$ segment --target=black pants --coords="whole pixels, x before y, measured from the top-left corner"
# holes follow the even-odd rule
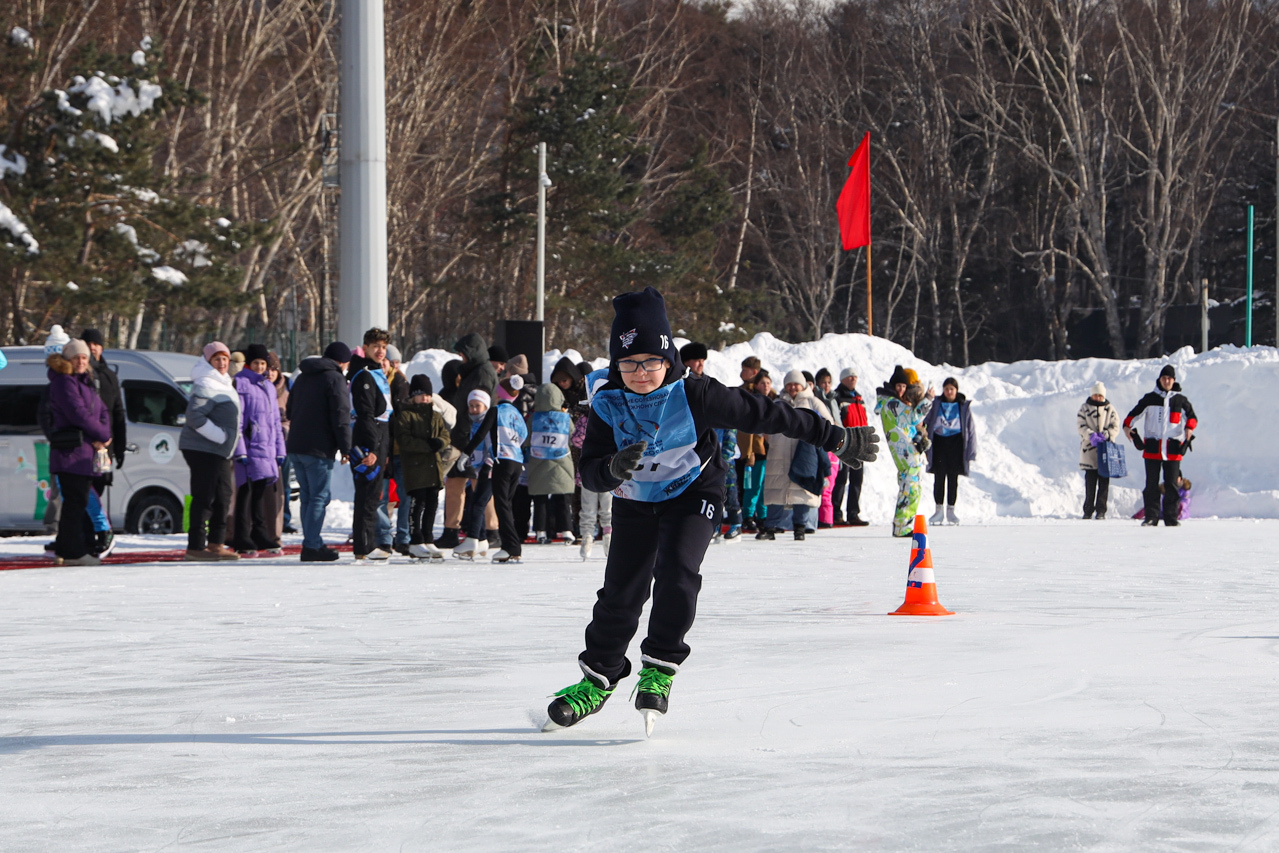
[[[841,464],[832,493],[832,504],[838,517],[844,502],[845,489],[847,492],[847,509],[843,516],[846,521],[851,522],[860,518],[860,496],[862,489],[864,477],[864,467],[854,469],[846,465]]]
[[[352,530],[352,550],[360,555],[369,554],[379,546],[377,531],[377,511],[381,508],[386,479],[386,467],[390,461],[388,451],[390,444],[390,430],[384,423],[379,423],[376,446],[367,449],[377,456],[377,472],[371,481],[367,472],[356,471],[358,459],[350,459],[350,474],[356,483],[356,504],[353,509]]]
[[[1146,485],[1143,491],[1145,519],[1157,521],[1162,513],[1165,524],[1178,521],[1179,501],[1177,483],[1180,477],[1180,460],[1145,459]],[[1161,471],[1163,476],[1163,486],[1159,485]]]
[[[523,470],[523,465],[513,460],[497,460],[491,472],[492,492],[502,549],[512,556],[520,556],[522,552],[523,537],[518,532],[513,503],[521,474]]]
[[[934,474],[934,498],[936,504],[954,506],[957,498],[958,477],[964,473],[964,439],[961,432],[948,436],[937,435],[933,437],[932,460],[931,468]]]
[[[225,543],[226,533],[226,522],[232,498],[234,477],[231,460],[216,454],[184,450],[182,452],[190,470],[191,506],[189,516],[188,549],[194,551],[205,550],[208,544],[221,545]]]
[[[934,486],[933,493],[935,503],[939,505],[946,504],[953,507],[957,501],[958,473],[941,473],[934,474]],[[949,498],[947,501],[947,493],[949,489]]]
[[[275,533],[276,494],[271,488],[275,480],[262,479],[247,482],[237,488],[234,518],[234,533],[232,547],[238,551],[268,550],[281,547]]]
[[[1083,513],[1086,518],[1091,517],[1095,513],[1100,516],[1107,512],[1108,500],[1109,478],[1100,476],[1096,469],[1085,470],[1085,499],[1083,507]]]
[[[436,488],[416,489],[408,493],[410,500],[410,544],[423,544],[434,541],[433,529],[437,512],[440,489]]]
[[[701,584],[700,566],[720,518],[722,489],[690,490],[676,498],[658,503],[646,503],[617,498],[613,505],[613,531],[603,586],[598,592],[592,619],[585,632],[585,649],[579,657],[586,666],[614,682],[632,670],[625,654],[651,590],[653,599],[647,636],[640,645],[644,656],[679,666],[691,651],[683,639],[693,623]]]
[[[527,485],[521,485],[517,483],[513,495],[513,514],[516,536],[521,543],[528,538],[532,516],[532,499],[529,494]]]
[[[553,538],[554,534],[573,530],[572,494],[557,494],[555,495],[534,495],[533,500],[534,507],[533,518],[533,530],[544,532],[549,537]]]
[[[62,505],[54,551],[55,555],[68,560],[79,559],[88,553],[92,526],[87,515],[90,488],[93,478],[90,476],[58,472],[57,477],[62,500]]]

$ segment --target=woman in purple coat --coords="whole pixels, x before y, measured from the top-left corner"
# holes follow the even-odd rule
[[[112,431],[109,413],[97,393],[89,366],[89,347],[80,340],[72,340],[58,353],[51,354],[47,359],[49,390],[49,405],[52,422],[50,457],[50,472],[56,475],[64,502],[54,550],[59,565],[101,565],[101,560],[89,553],[89,531],[86,512],[94,469],[94,456],[97,449],[105,448],[111,441]]]
[[[234,382],[240,397],[243,416],[242,431],[246,455],[237,458],[235,468],[237,485],[233,548],[242,555],[249,556],[260,550],[273,555],[281,553],[280,542],[275,531],[275,499],[269,487],[278,479],[281,465],[286,453],[276,389],[268,377],[269,353],[264,345],[254,343],[245,349],[246,368],[235,375]]]

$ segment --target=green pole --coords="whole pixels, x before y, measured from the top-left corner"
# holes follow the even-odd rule
[[[1245,347],[1252,347],[1253,282],[1254,228],[1254,205],[1249,205],[1248,209],[1247,232],[1247,289],[1246,312]]]

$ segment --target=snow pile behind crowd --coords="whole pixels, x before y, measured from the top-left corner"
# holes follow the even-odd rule
[[[842,367],[855,366],[860,377],[858,387],[872,411],[875,389],[887,379],[896,363],[912,368],[939,391],[945,377],[955,376],[971,404],[980,446],[970,479],[961,479],[958,515],[965,522],[1007,517],[1072,517],[1080,514],[1084,493],[1075,416],[1094,383],[1101,380],[1121,417],[1153,386],[1161,364],[1172,363],[1200,421],[1194,448],[1183,463],[1184,475],[1193,481],[1192,516],[1279,518],[1279,456],[1272,438],[1279,418],[1279,350],[1270,347],[1238,348],[1229,346],[1196,355],[1189,346],[1163,359],[1125,360],[1022,361],[1010,364],[988,363],[965,368],[930,365],[896,343],[860,334],[826,335],[820,341],[790,344],[763,332],[751,340],[709,353],[705,372],[726,384],[738,385],[741,360],[757,355],[778,386],[786,370],[828,368],[837,378]],[[895,468],[886,454],[867,468],[862,499],[863,516],[878,524],[890,521],[896,493]],[[1144,471],[1139,452],[1127,443],[1128,478],[1111,481],[1111,518],[1130,516],[1139,507]],[[442,365],[455,356],[440,349],[418,352],[407,366],[410,375],[426,371],[438,385]],[[932,475],[925,475],[921,511],[932,513]],[[543,377],[563,354],[554,349],[544,356]],[[577,362],[578,352],[564,353]]]

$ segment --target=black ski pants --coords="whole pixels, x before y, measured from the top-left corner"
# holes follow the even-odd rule
[[[434,541],[434,524],[438,506],[440,488],[427,488],[412,491],[407,495],[410,499],[410,544],[422,544]]]
[[[613,533],[602,588],[598,591],[592,619],[585,632],[585,649],[578,658],[591,670],[615,682],[632,671],[625,653],[636,631],[643,606],[651,594],[653,598],[647,635],[641,644],[641,652],[647,657],[679,666],[691,652],[684,639],[694,621],[701,582],[700,567],[712,537],[721,520],[723,487],[690,489],[674,499],[653,504],[618,498],[613,503]]]
[[[91,476],[59,472],[56,476],[63,503],[54,548],[55,555],[66,560],[79,559],[89,553],[89,545],[92,526],[87,515],[90,488],[93,480]]]
[[[1109,478],[1100,476],[1096,469],[1085,470],[1085,499],[1083,507],[1084,518],[1090,518],[1095,513],[1100,516],[1107,512],[1108,500]]]
[[[860,518],[860,497],[862,489],[864,476],[864,467],[854,468],[841,464],[832,493],[832,504],[835,509],[837,518],[842,516],[848,523]],[[847,507],[846,514],[843,510],[845,491],[847,495]]]
[[[275,534],[274,522],[275,494],[270,488],[275,480],[262,479],[254,481],[247,481],[236,489],[234,520],[234,533],[232,547],[241,552],[279,548],[280,544]]]
[[[234,477],[231,459],[215,454],[199,451],[182,450],[190,471],[190,483],[191,499],[188,534],[188,550],[205,550],[208,544],[225,545],[227,519],[234,489]]]
[[[493,499],[502,549],[512,556],[522,556],[523,537],[518,533],[514,507],[514,498],[523,469],[522,463],[513,460],[505,459],[496,461],[491,472]]]
[[[353,550],[356,555],[367,555],[379,547],[379,513],[385,490],[385,481],[389,460],[389,426],[379,423],[376,445],[367,449],[376,455],[376,473],[370,480],[368,471],[359,472],[354,469],[360,460],[351,459],[350,462],[354,485],[353,530]]]
[[[1146,483],[1143,491],[1145,519],[1158,521],[1162,513],[1165,524],[1177,521],[1179,502],[1177,483],[1180,477],[1180,460],[1145,459]],[[1163,486],[1159,485],[1161,472],[1163,477]],[[1169,497],[1164,499],[1166,493]]]

